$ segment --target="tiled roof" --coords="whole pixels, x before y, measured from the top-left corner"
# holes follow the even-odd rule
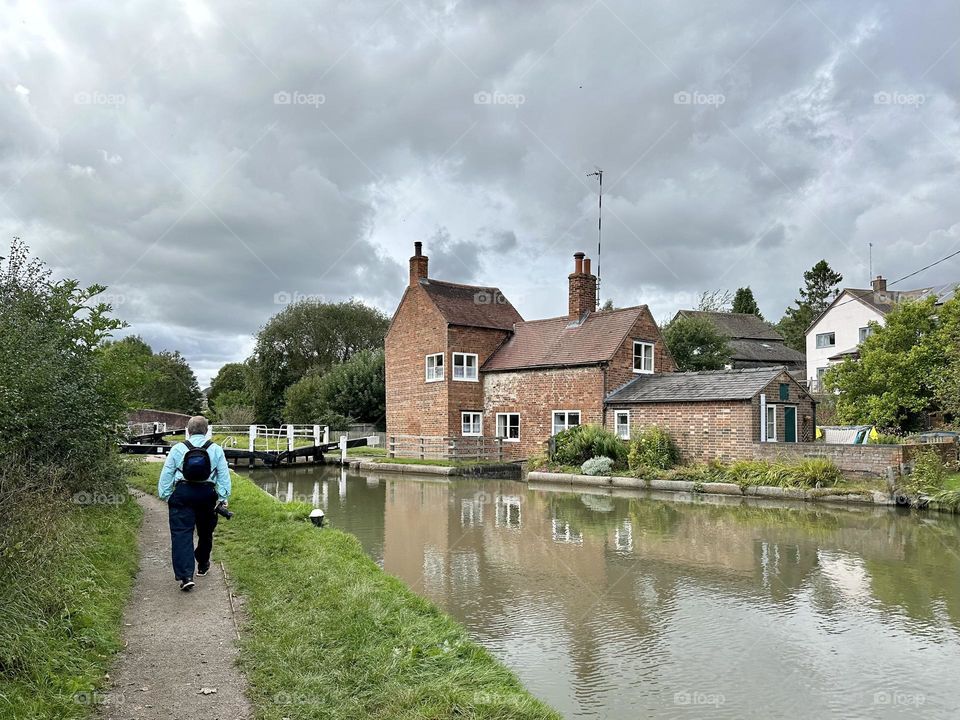
[[[953,282],[944,284],[911,290],[889,290],[875,291],[871,289],[846,288],[840,292],[830,305],[808,326],[808,332],[836,305],[852,301],[843,297],[847,293],[884,315],[890,312],[897,303],[907,300],[919,301],[931,296],[936,297],[936,304],[941,305],[956,296],[960,283]]]
[[[610,404],[633,403],[690,402],[752,399],[785,370],[782,366],[744,369],[641,375],[608,396],[606,402]]]
[[[749,340],[731,339],[727,344],[731,352],[731,360],[738,361],[761,362],[788,365],[803,365],[807,362],[805,354],[787,346],[781,341]]]
[[[719,332],[733,339],[750,339],[782,341],[782,337],[770,324],[753,314],[743,313],[682,310],[677,314],[689,318],[700,318],[709,321]]]
[[[499,350],[490,357],[481,369],[485,371],[511,370],[540,367],[591,365],[610,360],[620,347],[632,327],[646,310],[646,305],[630,308],[589,313],[583,320],[571,321],[567,316],[550,319],[518,323],[514,329],[514,334]]]
[[[448,323],[462,326],[511,330],[515,324],[524,321],[519,313],[498,288],[456,284],[429,279],[421,279],[420,284]]]

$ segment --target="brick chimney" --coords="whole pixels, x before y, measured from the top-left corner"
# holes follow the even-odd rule
[[[887,289],[887,283],[886,279],[879,275],[874,279],[872,281],[872,288],[874,292],[885,292]]]
[[[590,271],[591,260],[585,257],[583,251],[574,254],[575,264],[575,270],[569,277],[569,294],[568,298],[569,318],[578,319],[588,312],[596,311],[597,287],[597,279]]]
[[[409,262],[410,271],[409,284],[411,287],[417,285],[421,279],[426,279],[428,276],[428,257],[422,254],[422,242],[415,242],[415,251]]]

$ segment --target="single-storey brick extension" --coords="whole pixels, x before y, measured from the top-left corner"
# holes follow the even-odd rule
[[[809,395],[781,367],[680,374],[649,309],[644,305],[607,311],[597,311],[597,280],[584,253],[576,253],[574,271],[568,278],[568,315],[526,322],[498,288],[447,283],[428,277],[428,260],[419,241],[410,260],[409,283],[394,315],[385,341],[386,365],[387,435],[459,438],[496,437],[510,444],[514,458],[543,452],[550,437],[566,427],[585,423],[602,424],[626,439],[644,427],[656,424],[670,429],[688,460],[751,458],[751,444],[760,441],[794,442],[812,439],[814,407]]]

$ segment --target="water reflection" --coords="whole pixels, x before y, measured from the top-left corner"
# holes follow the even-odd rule
[[[906,717],[956,717],[960,712],[950,684],[960,667],[960,543],[956,518],[905,514],[878,508],[830,509],[765,501],[596,491],[573,493],[508,481],[439,480],[430,476],[350,475],[335,468],[303,468],[254,475],[259,485],[282,500],[302,499],[324,508],[331,525],[355,534],[376,562],[464,623],[475,638],[515,669],[530,689],[572,718],[703,717],[737,718]]]

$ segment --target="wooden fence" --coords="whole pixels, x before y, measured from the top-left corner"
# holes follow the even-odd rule
[[[437,459],[450,460],[473,461],[507,462],[521,459],[517,444],[494,437],[455,437],[433,436],[389,435],[387,441],[388,457],[396,458]]]

